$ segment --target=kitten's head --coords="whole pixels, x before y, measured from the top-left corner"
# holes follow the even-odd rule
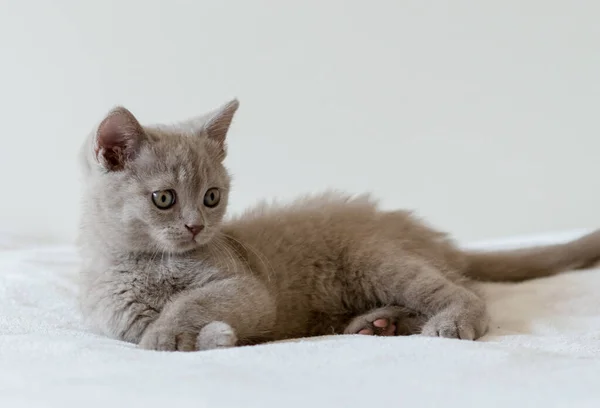
[[[236,99],[215,111],[190,121],[172,126],[142,126],[130,111],[122,107],[115,108],[108,114],[93,133],[84,147],[85,195],[82,223],[82,234],[96,243],[129,252],[179,253],[189,251],[210,241],[218,230],[226,210],[231,178],[222,163],[226,153],[225,139],[233,117],[239,105]]]

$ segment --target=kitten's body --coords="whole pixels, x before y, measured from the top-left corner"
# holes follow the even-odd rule
[[[377,209],[376,203],[367,196],[353,197],[340,193],[331,192],[297,200],[289,205],[263,205],[249,211],[223,226],[223,232],[246,246],[248,262],[276,299],[277,320],[274,330],[276,338],[342,333],[352,318],[380,306],[400,304],[395,293],[386,293],[385,287],[403,286],[409,274],[399,274],[395,272],[414,262],[422,262],[445,270],[451,280],[462,280],[456,272],[462,268],[463,259],[444,235],[429,229],[405,211],[384,212]]]
[[[395,323],[397,335],[421,332],[427,335],[473,339],[483,335],[488,325],[484,301],[471,289],[470,278],[493,280],[518,280],[551,274],[590,264],[600,256],[600,232],[567,244],[537,249],[495,254],[468,254],[455,247],[446,235],[431,229],[406,211],[381,211],[370,198],[331,193],[303,198],[287,206],[264,205],[222,224],[230,179],[221,162],[225,155],[224,143],[226,131],[237,106],[236,102],[196,122],[177,127],[141,127],[129,112],[119,109],[106,118],[85,147],[86,188],[81,239],[83,264],[82,304],[91,323],[104,334],[161,350],[196,350],[306,336],[360,331],[381,316]],[[161,211],[149,204],[152,193],[172,189],[179,199],[170,207]],[[201,206],[211,188],[220,189],[221,206]],[[190,224],[201,224],[201,234],[189,236]]]

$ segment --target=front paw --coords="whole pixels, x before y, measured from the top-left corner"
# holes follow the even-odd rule
[[[163,327],[157,326],[159,327],[150,327],[144,334],[139,344],[140,348],[159,351],[196,351],[196,345],[197,333],[174,329],[176,328]]]
[[[197,351],[231,347],[237,345],[237,337],[233,328],[224,322],[214,321],[204,326],[199,332],[166,326],[151,326],[144,334],[139,344],[140,348],[159,351]]]
[[[476,340],[485,334],[488,328],[489,318],[484,305],[475,307],[449,308],[433,316],[424,326],[422,332],[424,336],[451,338],[467,340]]]
[[[234,347],[237,343],[237,337],[233,328],[226,323],[218,321],[213,321],[201,329],[197,337],[196,346],[198,350],[208,350],[212,349]]]

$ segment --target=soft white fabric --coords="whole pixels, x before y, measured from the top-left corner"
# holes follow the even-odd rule
[[[200,353],[162,353],[139,350],[135,346],[91,334],[82,326],[76,306],[76,280],[77,258],[73,248],[36,244],[11,237],[0,237],[0,407],[230,407],[355,407],[376,406],[429,407],[600,407],[600,270],[577,272],[521,284],[484,285],[493,318],[491,332],[481,341],[471,342],[419,337],[381,338],[361,336],[338,336]],[[536,241],[550,242],[567,236],[542,237]]]

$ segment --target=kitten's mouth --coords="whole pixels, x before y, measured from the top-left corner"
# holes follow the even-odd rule
[[[169,241],[167,245],[171,247],[171,251],[183,253],[193,250],[205,244],[210,241],[210,237],[205,234],[200,234],[193,237],[174,240]]]
[[[192,242],[197,246],[195,247],[204,245],[210,241],[211,237],[210,235],[206,234],[200,234],[192,238]]]

